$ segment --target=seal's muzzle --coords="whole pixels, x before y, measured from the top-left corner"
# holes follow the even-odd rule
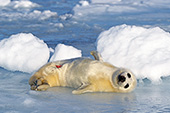
[[[113,73],[112,78],[112,82],[113,86],[119,90],[121,93],[121,91],[124,92],[129,92],[133,90],[135,88],[136,84],[136,79],[134,75],[128,70],[122,68],[120,69],[119,69]]]

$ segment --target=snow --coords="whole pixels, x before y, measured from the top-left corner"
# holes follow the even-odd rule
[[[153,11],[151,15],[149,12],[150,12],[154,10],[158,10],[158,8],[165,9],[161,11],[168,11],[170,3],[170,1],[168,0],[163,1],[159,0],[91,0],[91,2],[87,5],[81,5],[77,4],[73,9],[74,13],[74,18],[80,20],[87,20],[95,18],[100,18],[95,15],[100,15],[102,14],[106,16],[107,15],[114,15],[118,16],[118,14],[122,15],[124,16],[128,14],[129,15],[134,13],[134,14],[138,13],[139,15],[137,16],[140,16],[139,12],[148,12],[149,17],[153,14]],[[162,17],[162,16],[157,14],[156,17],[158,16]],[[132,18],[133,15],[130,15],[132,16],[128,18]],[[113,18],[117,18],[119,17],[115,17]],[[125,18],[127,18],[126,16]]]
[[[44,20],[51,18],[52,17],[57,17],[57,13],[55,12],[53,12],[49,10],[40,11],[38,10],[34,10],[30,12],[27,12],[27,11],[23,13],[21,12],[15,12],[11,14],[11,13],[2,12],[0,15],[1,16],[6,17],[8,20],[13,21],[21,19],[25,20],[29,19],[30,20],[41,20],[39,21]],[[6,20],[1,19],[4,21]]]
[[[169,59],[169,47],[168,49],[169,41],[169,34],[163,30],[157,27],[147,29],[142,27],[123,25],[110,28],[108,31],[102,32],[97,40],[97,49],[103,56],[105,60],[119,66],[130,68],[137,76],[139,78],[148,78],[153,81],[159,81],[161,77],[170,75],[170,73],[166,67],[168,67]],[[148,13],[154,17],[151,18],[158,18],[158,22],[163,20],[162,15],[156,13],[157,15],[151,13],[149,12],[155,9],[158,8],[162,9],[165,19],[169,18],[167,11],[164,9],[169,8],[170,2],[169,0],[163,0],[165,1],[157,0],[144,0],[140,1],[132,0],[105,0],[107,1],[99,0],[90,0],[92,1],[80,0],[73,8],[74,14],[64,13],[60,15],[47,9],[44,10],[34,9],[35,7],[39,7],[40,5],[29,0],[16,0],[12,1],[8,0],[0,0],[0,6],[5,6],[16,9],[16,12],[10,13],[1,10],[0,16],[5,18],[4,22],[8,17],[11,21],[23,19],[34,20],[46,20],[52,17],[58,17],[61,19],[62,23],[59,21],[51,22],[49,25],[56,27],[59,29],[61,28],[68,27],[70,23],[64,24],[63,25],[63,21],[66,21],[72,18],[76,19],[80,19],[95,17],[89,15],[111,14],[115,15],[119,14],[123,15],[137,13],[142,12],[142,13],[149,11]],[[81,51],[77,49],[72,46],[68,46],[63,44],[58,44],[55,49],[54,54],[51,58],[50,61],[72,58],[82,56]],[[1,66],[7,69],[16,71],[31,72],[37,69],[22,69],[23,64],[17,66],[14,64],[10,66],[9,63],[5,62],[0,59]],[[12,51],[8,48],[11,46],[16,44],[10,42],[12,36],[8,39],[1,40],[1,47],[2,46],[9,51]],[[5,57],[4,53],[2,54],[0,56],[7,59],[12,59],[7,62],[12,62],[15,56],[20,53],[16,48],[16,55],[12,53],[12,56]],[[4,40],[11,43],[9,47],[2,43]],[[111,58],[117,59],[122,58],[120,63],[119,60],[113,62]],[[23,44],[21,47],[22,48],[32,49],[27,47]],[[46,43],[44,43],[48,49],[48,53],[53,49],[49,50]],[[133,17],[125,16],[129,19],[133,19]],[[121,52],[117,52],[117,48],[119,48]],[[36,68],[40,67],[40,64],[37,64]],[[46,63],[50,56],[48,55],[48,58],[46,58]],[[21,9],[23,8],[23,12],[17,9]],[[144,18],[143,14],[139,18]],[[5,51],[2,47],[0,50]],[[16,35],[24,35],[23,33]],[[77,23],[76,20],[72,23]],[[145,26],[152,26],[150,25],[142,25]],[[28,60],[28,57],[23,58]],[[132,61],[134,63],[128,63]],[[125,18],[123,17],[118,17],[119,18]],[[106,45],[103,44],[105,41]],[[25,10],[27,8],[30,10]],[[27,37],[32,37],[31,35]],[[135,50],[135,54],[133,53]],[[108,38],[113,37],[115,38]],[[164,38],[157,38],[162,37]]]
[[[55,49],[55,51],[53,55],[50,60],[50,61],[54,61],[68,59],[80,57],[82,56],[81,51],[82,50],[79,50],[73,47],[74,46],[69,46],[62,44],[58,44]]]
[[[62,20],[66,20],[72,17],[72,14],[63,14],[65,15],[61,15],[60,18]]]
[[[107,3],[112,4],[117,3],[122,1],[120,0],[91,0],[91,3],[99,3],[97,4],[101,3],[105,3],[106,4]]]
[[[97,50],[99,51],[106,62],[109,62],[116,66],[128,68],[134,72],[138,79],[141,78],[139,79],[147,78],[154,82],[159,81],[161,77],[170,75],[170,69],[169,71],[170,63],[170,34],[167,32],[158,27],[150,28],[146,28],[135,26],[125,25],[121,25],[119,26],[111,27],[110,29],[105,31],[100,34],[96,42],[97,44]]]
[[[20,34],[13,35],[8,38],[4,39],[0,41],[0,66],[6,69],[14,71],[19,71],[26,72],[30,73],[36,70],[47,62],[49,58],[49,50],[47,46],[48,45],[44,43],[44,41],[39,39],[35,36],[30,33],[18,33]]]
[[[35,20],[41,20],[39,21],[43,20],[48,19],[52,17],[55,17],[56,19],[57,15],[58,17],[57,12],[53,12],[49,10],[45,10],[41,11],[36,9],[35,10],[31,10],[31,8],[40,7],[40,5],[36,3],[34,3],[28,0],[21,0],[17,1],[13,0],[15,1],[9,1],[7,5],[7,6],[13,10],[18,10],[16,11],[15,11],[11,13],[10,13],[7,11],[1,11],[0,9],[0,17],[4,17],[5,17],[5,20],[3,20],[3,18],[2,19],[0,18],[1,21],[4,21],[8,20],[11,21],[15,21],[20,19],[25,20],[29,20],[27,19],[32,20],[30,19]],[[3,5],[0,1],[0,6]],[[5,1],[4,3],[6,3]]]
[[[89,4],[89,2],[87,1],[80,1],[79,4],[80,2],[81,6],[88,6]]]
[[[12,0],[0,0],[0,6],[4,6],[8,5],[11,1]]]
[[[10,2],[9,6],[11,6],[16,9],[19,8],[26,8],[39,7],[39,5],[28,0],[16,0],[18,1],[14,1]]]
[[[26,8],[39,7],[39,5],[28,0],[12,0],[14,1],[8,0],[0,0],[0,6],[8,6],[6,5],[11,6],[14,8]]]
[[[23,103],[24,105],[30,107],[31,105],[32,107],[34,103],[35,104],[34,100],[30,98],[26,98]]]
[[[40,67],[48,62],[50,56],[50,52],[53,52],[53,54],[50,60],[51,61],[53,61],[67,59],[73,58],[80,57],[82,56],[81,52],[82,51],[77,49],[72,46],[68,46],[63,44],[58,44],[55,49],[55,52],[52,48],[48,48],[47,44],[42,40],[41,40],[32,34],[30,33],[18,33],[20,34],[13,35],[6,39],[1,40],[0,43],[0,67],[2,67],[8,70],[15,71],[20,71],[24,72],[31,73],[39,69]]]
[[[50,24],[53,25],[56,27],[63,28],[65,26],[61,23],[56,23],[54,24]]]
[[[138,0],[140,1],[132,0],[104,0],[106,1],[102,0],[91,0],[91,4],[103,4],[104,5],[105,4],[110,5],[108,4],[113,5],[113,4],[120,5],[125,5],[132,6],[130,5],[135,6],[139,6],[154,7],[169,7],[170,1],[168,0],[163,0],[165,1],[159,0]]]
[[[160,69],[159,70],[160,75],[144,75],[144,73],[136,75],[138,79],[138,84],[136,88],[133,92],[127,94],[113,93],[89,93],[81,95],[72,95],[72,88],[55,87],[43,92],[34,91],[30,90],[30,87],[28,83],[29,79],[32,74],[8,69],[0,68],[0,112],[5,113],[31,113],[52,112],[83,113],[118,112],[118,113],[125,112],[131,113],[138,112],[144,113],[161,112],[170,113],[170,92],[169,88],[170,84],[170,76],[167,75],[168,69],[166,61],[169,62],[169,54],[168,49],[152,52],[153,51],[159,49],[155,47],[164,48],[169,42],[168,38],[162,38],[163,34],[169,34],[170,30],[170,0],[29,0],[28,5],[20,5],[21,0],[0,0],[0,42],[6,38],[10,40],[9,36],[22,33],[26,34],[30,33],[44,41],[50,50],[50,59],[55,51],[55,47],[60,43],[69,46],[75,47],[82,51],[82,56],[94,58],[90,55],[90,51],[96,50],[95,42],[101,32],[107,30],[112,27],[117,27],[117,36],[115,31],[110,31],[110,35],[114,32],[116,37],[114,45],[116,48],[121,41],[125,46],[129,45],[129,56],[125,57],[121,63],[133,56],[131,50],[135,50],[140,49],[142,53],[146,53],[146,56],[140,56],[144,59],[149,56],[156,56],[153,58],[149,58],[147,68],[145,64],[142,67],[141,61],[137,62],[143,70],[140,72],[152,73],[148,70],[155,70],[157,65]],[[127,38],[127,44],[122,40],[121,40],[119,36],[128,36],[128,32],[124,30],[126,28],[129,32],[135,41],[130,45],[128,41],[132,38]],[[111,53],[113,44],[111,44],[107,54],[108,57],[114,54]],[[152,81],[158,81],[161,77],[161,84],[152,84]],[[123,45],[119,48],[122,49],[122,54],[116,54],[122,56],[125,54]],[[161,36],[161,39],[155,39],[153,35]],[[130,70],[133,72],[139,72],[133,69],[139,69],[139,66]],[[11,65],[18,67],[19,62]],[[48,14],[52,13],[52,16],[46,16],[46,10]],[[7,64],[8,60],[5,59],[4,63],[9,67]],[[122,24],[127,24],[123,27],[117,26]],[[153,47],[151,46],[149,42],[154,42]],[[161,61],[158,57],[164,55]],[[0,62],[2,55],[5,53],[0,53]],[[142,46],[135,48],[137,44]],[[3,48],[9,48],[5,44]],[[21,49],[25,47],[25,45],[21,45]],[[149,66],[151,61],[153,68]],[[113,65],[119,61],[114,61]],[[158,63],[153,66],[153,62]],[[141,37],[146,37],[146,40],[145,40]],[[119,37],[120,41],[116,41]],[[108,42],[112,42],[111,38]],[[147,51],[143,50],[147,47]],[[30,4],[38,4],[36,5],[29,5]],[[128,69],[131,64],[128,64]],[[30,43],[37,42],[38,41],[34,41]],[[62,55],[66,53],[63,51]],[[131,32],[134,30],[133,35]],[[136,52],[140,55],[139,51]],[[31,48],[31,46],[25,48]],[[167,72],[164,75],[163,72]],[[24,66],[28,63],[27,61]],[[164,62],[163,60],[167,58]]]
[[[126,1],[112,0],[107,0],[105,1],[99,0],[100,1],[96,0],[92,0],[90,4],[86,5],[77,5],[73,8],[75,15],[74,13],[74,18],[78,19],[79,18],[84,17],[90,14],[91,15],[96,15],[106,13],[111,13],[113,14],[129,12],[129,13],[134,12],[140,12],[144,10],[146,10],[146,5],[141,4],[140,2],[136,4],[134,4],[134,2],[137,3],[134,1],[129,3],[129,0],[128,3]]]
[[[113,64],[119,67],[124,67],[132,70],[138,79],[142,79],[147,78],[154,82],[160,81],[162,77],[170,75],[170,70],[168,69],[170,62],[170,46],[169,48],[170,42],[170,37],[169,33],[165,31],[158,27],[151,28],[147,28],[127,25],[123,24],[125,25],[116,26],[109,29],[101,33],[98,38],[96,42],[97,46],[97,49],[101,54],[104,60]],[[49,49],[46,43],[30,33],[18,33],[20,34],[13,35],[6,39],[0,40],[0,66],[6,69],[14,71],[19,71],[31,73],[35,71],[43,65],[48,62],[50,55],[49,56],[50,51],[55,53],[51,57],[50,61],[53,61],[73,58],[82,57],[81,50],[76,49],[75,47],[62,44],[59,44],[56,46],[54,52],[51,48]]]
[[[55,12],[51,12],[50,10],[46,10],[42,12],[38,10],[34,10],[34,11],[25,15],[24,14],[25,18],[29,18],[32,19],[30,18],[35,19],[44,20],[49,18],[52,17],[57,17],[57,13]]]

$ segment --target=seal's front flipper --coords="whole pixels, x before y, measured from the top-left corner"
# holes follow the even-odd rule
[[[72,94],[82,94],[88,92],[92,92],[92,85],[88,84],[84,84],[77,89],[78,90],[74,90],[73,89]]]
[[[91,51],[90,53],[93,57],[94,55],[95,60],[97,60],[103,62],[103,60],[101,54],[97,51]]]
[[[45,79],[41,77],[41,78],[32,77],[29,82],[30,86],[31,86],[31,90],[43,91],[48,89],[50,87],[46,80]]]
[[[37,91],[43,91],[47,90],[50,86],[47,84],[43,84],[45,85],[41,85],[36,88]]]

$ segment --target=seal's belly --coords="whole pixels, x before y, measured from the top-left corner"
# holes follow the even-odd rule
[[[89,80],[88,82],[89,72],[89,70],[91,62],[93,62],[93,60],[89,59],[80,59],[73,61],[68,67],[68,71],[67,71],[65,76],[66,78],[66,82],[68,87],[78,88],[79,87],[84,84],[88,84]]]

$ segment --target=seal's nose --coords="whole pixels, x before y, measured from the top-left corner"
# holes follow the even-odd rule
[[[121,83],[125,82],[126,78],[125,76],[121,75],[119,75],[118,78],[118,82],[123,82]]]

